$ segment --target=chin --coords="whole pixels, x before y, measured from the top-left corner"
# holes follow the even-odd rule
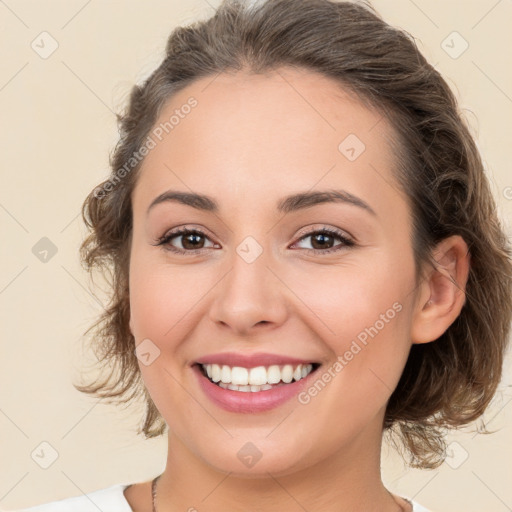
[[[263,440],[259,445],[250,441],[232,442],[233,449],[224,446],[225,449],[217,453],[205,453],[202,457],[204,461],[217,471],[239,478],[269,478],[269,473],[273,476],[284,476],[304,469],[311,464],[311,460],[302,453],[299,459],[296,448],[290,446],[290,450],[277,449],[266,442],[266,448]]]

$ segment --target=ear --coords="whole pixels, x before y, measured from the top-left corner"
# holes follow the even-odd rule
[[[465,292],[470,266],[470,255],[467,245],[462,237],[458,235],[454,235],[441,241],[431,253],[436,263],[436,268],[429,269],[420,285],[414,312],[411,330],[411,343],[426,343],[436,340],[443,334],[459,315],[466,300]]]

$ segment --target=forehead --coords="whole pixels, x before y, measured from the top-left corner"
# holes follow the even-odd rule
[[[134,203],[148,201],[169,188],[206,192],[220,198],[220,203],[233,201],[254,202],[254,206],[262,206],[262,200],[274,201],[285,189],[290,192],[320,188],[343,188],[358,195],[364,194],[369,202],[384,203],[383,199],[399,194],[392,173],[393,164],[392,128],[379,111],[364,106],[355,95],[328,78],[308,70],[280,69],[269,73],[256,75],[243,72],[205,77],[194,82],[171,97],[162,109],[151,134],[156,144],[145,158],[134,194]]]

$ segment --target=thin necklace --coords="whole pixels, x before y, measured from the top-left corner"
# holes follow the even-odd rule
[[[152,512],[157,512],[155,501],[156,501],[156,484],[161,475],[160,475],[156,477],[155,477],[152,482]]]
[[[157,491],[156,486],[158,479],[162,476],[160,475],[156,477],[155,477],[152,482],[152,512],[157,512],[156,505],[156,495]],[[396,503],[400,506],[401,510],[404,510],[400,503]],[[412,503],[408,500],[405,500],[410,504]],[[392,495],[393,499],[395,498]]]

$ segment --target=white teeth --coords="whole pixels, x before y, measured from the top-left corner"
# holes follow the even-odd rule
[[[227,366],[222,366],[221,371],[221,381],[226,384],[231,382],[231,369]]]
[[[273,365],[268,368],[267,373],[267,382],[270,384],[276,384],[280,382],[281,378],[281,372],[279,366],[275,365]]]
[[[250,369],[249,374],[249,384],[259,386],[267,383],[267,371],[264,366],[255,367]]]
[[[249,373],[247,369],[242,367],[232,367],[231,370],[231,383],[235,385],[243,386],[247,386],[249,382]]]
[[[217,384],[224,389],[228,389],[245,392],[255,392],[267,390],[272,389],[273,385],[266,384],[259,386],[255,385],[247,386],[238,386],[230,384],[227,384],[220,382]]]
[[[293,379],[293,367],[290,365],[285,365],[281,373],[281,379],[286,383],[290,383]]]
[[[219,366],[217,365],[208,365],[206,366],[211,368],[211,377],[212,381],[218,383],[221,379],[221,371]]]
[[[248,369],[243,367],[231,367],[226,365],[210,364],[202,365],[202,366],[208,377],[224,389],[230,389],[245,392],[255,392],[270,389],[276,384],[283,383],[287,384],[305,378],[312,370],[313,366],[310,364],[293,366],[289,364],[281,366],[276,365],[272,365],[268,367],[261,366]]]

